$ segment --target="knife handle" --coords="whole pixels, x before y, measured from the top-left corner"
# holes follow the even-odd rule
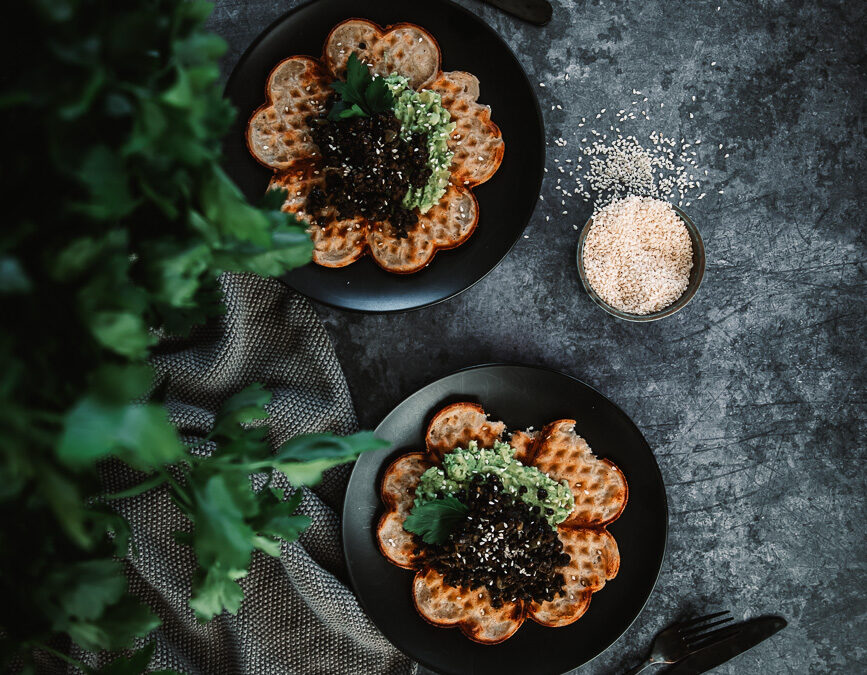
[[[535,25],[544,26],[550,21],[553,11],[551,4],[546,0],[483,0],[481,1],[496,7],[510,14]]]

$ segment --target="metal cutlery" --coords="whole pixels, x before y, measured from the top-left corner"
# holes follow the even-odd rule
[[[779,616],[765,616],[743,622],[732,627],[738,628],[738,632],[730,637],[724,638],[689,655],[665,671],[665,675],[696,675],[706,672],[748,650],[778,632],[787,625],[786,620]]]
[[[728,611],[722,611],[675,624],[659,633],[652,644],[650,654],[647,660],[628,671],[625,675],[635,675],[651,665],[670,664],[680,660],[697,651],[719,642],[736,634],[739,630],[738,625],[730,625],[734,619]]]

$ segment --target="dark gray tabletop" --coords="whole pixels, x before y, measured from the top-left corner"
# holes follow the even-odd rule
[[[523,24],[475,0],[460,1],[507,37],[538,89],[550,144],[544,196],[519,243],[496,270],[461,296],[431,308],[399,315],[355,315],[319,306],[347,376],[361,424],[372,427],[401,399],[431,380],[464,366],[497,360],[545,365],[581,378],[619,404],[637,423],[654,449],[667,486],[671,514],[668,551],[656,591],[638,620],[614,646],[579,672],[610,673],[641,659],[654,633],[682,614],[729,607],[738,618],[778,612],[791,624],[783,632],[716,671],[720,673],[857,672],[867,666],[867,557],[865,553],[865,252],[864,5],[854,2],[814,3],[645,0],[641,2],[556,2],[552,24],[542,29]],[[704,236],[708,270],[698,295],[681,313],[660,322],[630,325],[605,315],[581,290],[574,263],[576,225],[585,221],[591,208],[576,201],[564,217],[554,190],[556,161],[578,156],[580,117],[631,104],[634,88],[650,99],[656,130],[673,137],[702,138],[697,163],[708,170],[705,198],[687,209]],[[228,69],[260,30],[297,2],[218,0],[212,26],[229,41]]]

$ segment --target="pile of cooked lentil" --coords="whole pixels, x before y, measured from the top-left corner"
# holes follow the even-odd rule
[[[441,545],[424,545],[426,561],[445,578],[446,584],[471,590],[487,587],[494,608],[501,607],[504,602],[522,600],[543,602],[563,593],[564,579],[558,568],[568,565],[570,557],[564,550],[556,530],[549,525],[538,506],[530,506],[519,498],[505,492],[498,476],[477,474],[459,499],[469,508],[466,520],[451,532],[447,541]]]
[[[661,310],[676,301],[688,287],[693,261],[692,241],[682,220],[667,202],[649,197],[631,196],[611,203],[595,214],[583,246],[583,262],[586,279],[602,300],[619,310],[638,315],[645,315]]]
[[[308,117],[307,122],[312,138],[323,156],[325,184],[324,189],[315,186],[308,195],[305,210],[314,220],[325,208],[334,207],[342,220],[359,216],[375,222],[388,222],[398,237],[405,238],[418,220],[418,210],[404,208],[402,201],[410,188],[424,188],[431,174],[431,169],[428,164],[428,144],[424,134],[414,133],[405,140],[401,135],[401,123],[392,112],[382,112],[375,115],[330,121],[325,114]]]

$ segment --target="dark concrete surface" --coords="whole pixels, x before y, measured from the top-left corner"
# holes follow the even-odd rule
[[[612,648],[580,670],[581,674],[616,672],[642,658],[654,634],[680,615],[723,606],[740,618],[779,612],[791,624],[783,632],[714,672],[723,674],[864,672],[867,667],[867,556],[865,552],[865,215],[865,4],[853,2],[682,0],[555,2],[554,19],[546,29],[529,26],[475,0],[461,0],[509,39],[532,81],[547,84],[538,90],[550,143],[544,196],[523,237],[502,264],[474,288],[439,306],[400,315],[366,316],[317,307],[335,342],[363,425],[374,426],[399,400],[431,380],[462,367],[483,362],[510,361],[548,366],[581,378],[618,403],[637,423],[654,449],[667,486],[671,514],[669,548],[656,591],[638,620]],[[575,203],[563,217],[554,190],[554,160],[577,157],[580,117],[629,105],[635,88],[650,98],[651,127],[671,137],[702,138],[697,163],[708,170],[706,197],[687,208],[706,240],[707,268],[704,284],[690,305],[674,317],[648,324],[626,324],[604,314],[581,290],[573,261],[578,225],[589,215],[590,206]],[[212,26],[230,42],[227,70],[255,35],[295,2],[217,0]]]

